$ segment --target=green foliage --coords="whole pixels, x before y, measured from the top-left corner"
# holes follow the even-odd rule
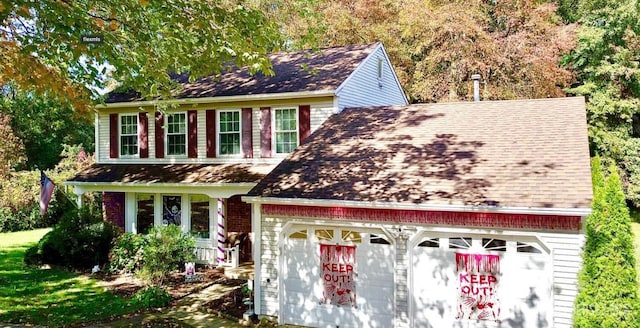
[[[113,273],[132,273],[137,272],[142,268],[144,257],[144,248],[148,242],[144,235],[129,233],[124,233],[117,238],[109,256],[109,261],[110,259],[108,270]]]
[[[640,15],[639,4],[637,0],[624,1],[620,0],[606,1],[575,0],[565,2],[566,6],[572,8],[572,13],[580,24],[578,31],[578,43],[574,50],[564,58],[564,63],[576,72],[577,81],[573,87],[567,90],[568,93],[586,96],[591,152],[600,156],[606,165],[615,164],[619,167],[626,198],[636,207],[640,207],[640,65],[637,57],[640,52]]]
[[[131,300],[131,302],[135,307],[140,308],[158,308],[167,306],[171,301],[171,296],[164,288],[157,286],[149,286],[141,290],[136,293]]]
[[[0,233],[0,293],[0,320],[3,326],[34,326],[46,327],[79,326],[79,322],[90,322],[103,321],[109,318],[137,311],[137,307],[127,298],[117,296],[107,290],[95,280],[86,276],[54,268],[50,269],[42,269],[23,265],[26,250],[40,239],[49,229],[34,230],[8,233]]]
[[[11,117],[3,113],[0,108],[0,134],[4,140],[0,145],[0,178],[4,178],[25,160],[24,151],[24,146],[22,140],[16,136],[11,125]]]
[[[76,115],[74,109],[68,101],[62,101],[44,96],[38,96],[30,92],[16,92],[11,96],[0,97],[0,113],[11,117],[11,127],[15,134],[24,144],[25,166],[18,169],[33,170],[37,169],[48,170],[54,168],[61,159],[65,144],[70,145],[83,145],[86,151],[93,152],[94,146],[94,133],[93,122],[89,119]]]
[[[112,246],[113,239],[119,234],[119,229],[109,222],[102,221],[102,213],[88,205],[79,210],[75,210],[64,213],[58,224],[38,242],[38,244],[28,251],[24,262],[28,264],[54,264],[82,270],[90,268],[96,265],[105,265],[108,261],[108,254]]]
[[[44,172],[57,184],[47,214],[43,218],[40,214],[39,202],[40,182],[40,171],[29,171],[11,172],[6,179],[0,179],[0,232],[25,230],[51,226],[58,222],[63,213],[75,208],[75,196],[71,190],[66,190],[61,183],[70,178],[83,168],[93,163],[93,159],[90,155],[83,159],[78,159],[78,155],[81,151],[81,147],[64,145],[60,155],[62,159],[54,169]],[[99,196],[93,195],[86,198],[87,203],[101,204]]]
[[[269,72],[270,66],[266,53],[279,45],[282,39],[276,24],[267,19],[265,15],[246,1],[173,0],[159,1],[140,1],[118,0],[97,2],[88,0],[64,1],[43,1],[18,0],[0,4],[0,29],[6,31],[0,57],[5,59],[0,67],[0,85],[14,79],[23,88],[60,95],[77,102],[83,89],[86,96],[86,85],[103,88],[110,77],[129,88],[139,91],[146,97],[168,96],[171,83],[169,73],[174,72],[190,72],[193,79],[225,70],[224,63],[233,62],[240,66],[248,66],[252,72],[261,71]],[[98,43],[85,43],[82,36],[97,35],[103,40]],[[29,22],[26,29],[21,22]]]
[[[640,327],[640,302],[636,278],[635,263],[633,244],[633,234],[631,230],[629,214],[619,178],[615,166],[611,166],[609,175],[605,180],[601,171],[599,159],[595,158],[592,164],[592,171],[594,187],[593,213],[586,219],[586,242],[583,255],[584,265],[579,277],[579,293],[576,299],[574,321],[575,327]]]
[[[148,240],[143,249],[143,265],[139,275],[144,279],[152,282],[161,285],[171,272],[180,269],[185,262],[192,262],[195,258],[195,238],[186,233],[182,232],[181,227],[174,225],[152,228],[146,237]]]

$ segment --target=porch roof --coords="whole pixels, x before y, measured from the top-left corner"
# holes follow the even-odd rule
[[[275,164],[95,164],[68,180],[66,184],[91,183],[122,184],[143,184],[166,183],[197,184],[221,184],[256,183],[275,167]]]
[[[569,98],[505,101],[492,101],[412,105],[397,107],[350,108],[330,118],[307,139],[306,143],[293,152],[248,193],[256,200],[266,203],[280,199],[305,201],[318,200],[386,204],[404,204],[416,206],[450,206],[504,208],[589,209],[592,197],[592,191],[585,105],[583,97]]]

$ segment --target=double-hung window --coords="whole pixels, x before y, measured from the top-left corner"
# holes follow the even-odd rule
[[[186,155],[187,141],[187,126],[186,113],[172,113],[167,116],[167,137],[166,141],[167,147],[167,155]]]
[[[292,152],[298,145],[298,130],[297,109],[293,108],[286,108],[282,109],[275,109],[275,144],[276,154],[286,154]]]
[[[128,114],[124,115],[120,115],[120,155],[124,157],[133,156],[139,155],[138,154],[139,149],[138,144],[138,114]]]
[[[219,155],[236,155],[241,153],[241,131],[240,112],[236,110],[234,111],[219,111],[219,147],[218,151]]]

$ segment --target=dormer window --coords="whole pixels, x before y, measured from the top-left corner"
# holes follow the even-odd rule
[[[274,139],[276,154],[286,154],[291,152],[298,147],[298,130],[297,109],[293,108],[285,108],[283,109],[275,109],[275,126]]]
[[[236,155],[241,154],[241,124],[240,111],[236,110],[231,111],[218,111],[219,115],[219,144],[218,155]]]
[[[186,155],[187,141],[187,128],[186,113],[172,113],[167,115],[167,128],[166,133],[167,137],[166,141],[167,147],[167,155],[171,156],[174,155]]]
[[[124,114],[120,116],[119,132],[120,140],[120,156],[126,157],[137,156],[139,151],[138,142],[138,114]]]

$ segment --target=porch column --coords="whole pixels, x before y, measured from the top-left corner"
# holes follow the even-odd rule
[[[225,253],[224,246],[226,239],[226,232],[225,211],[226,211],[224,199],[219,197],[217,200],[217,246],[217,258],[218,266],[222,265],[225,260]]]
[[[83,197],[82,197],[85,192],[85,190],[76,186],[74,186],[74,193],[76,197],[76,204],[78,209],[82,208],[84,204],[83,203]]]

